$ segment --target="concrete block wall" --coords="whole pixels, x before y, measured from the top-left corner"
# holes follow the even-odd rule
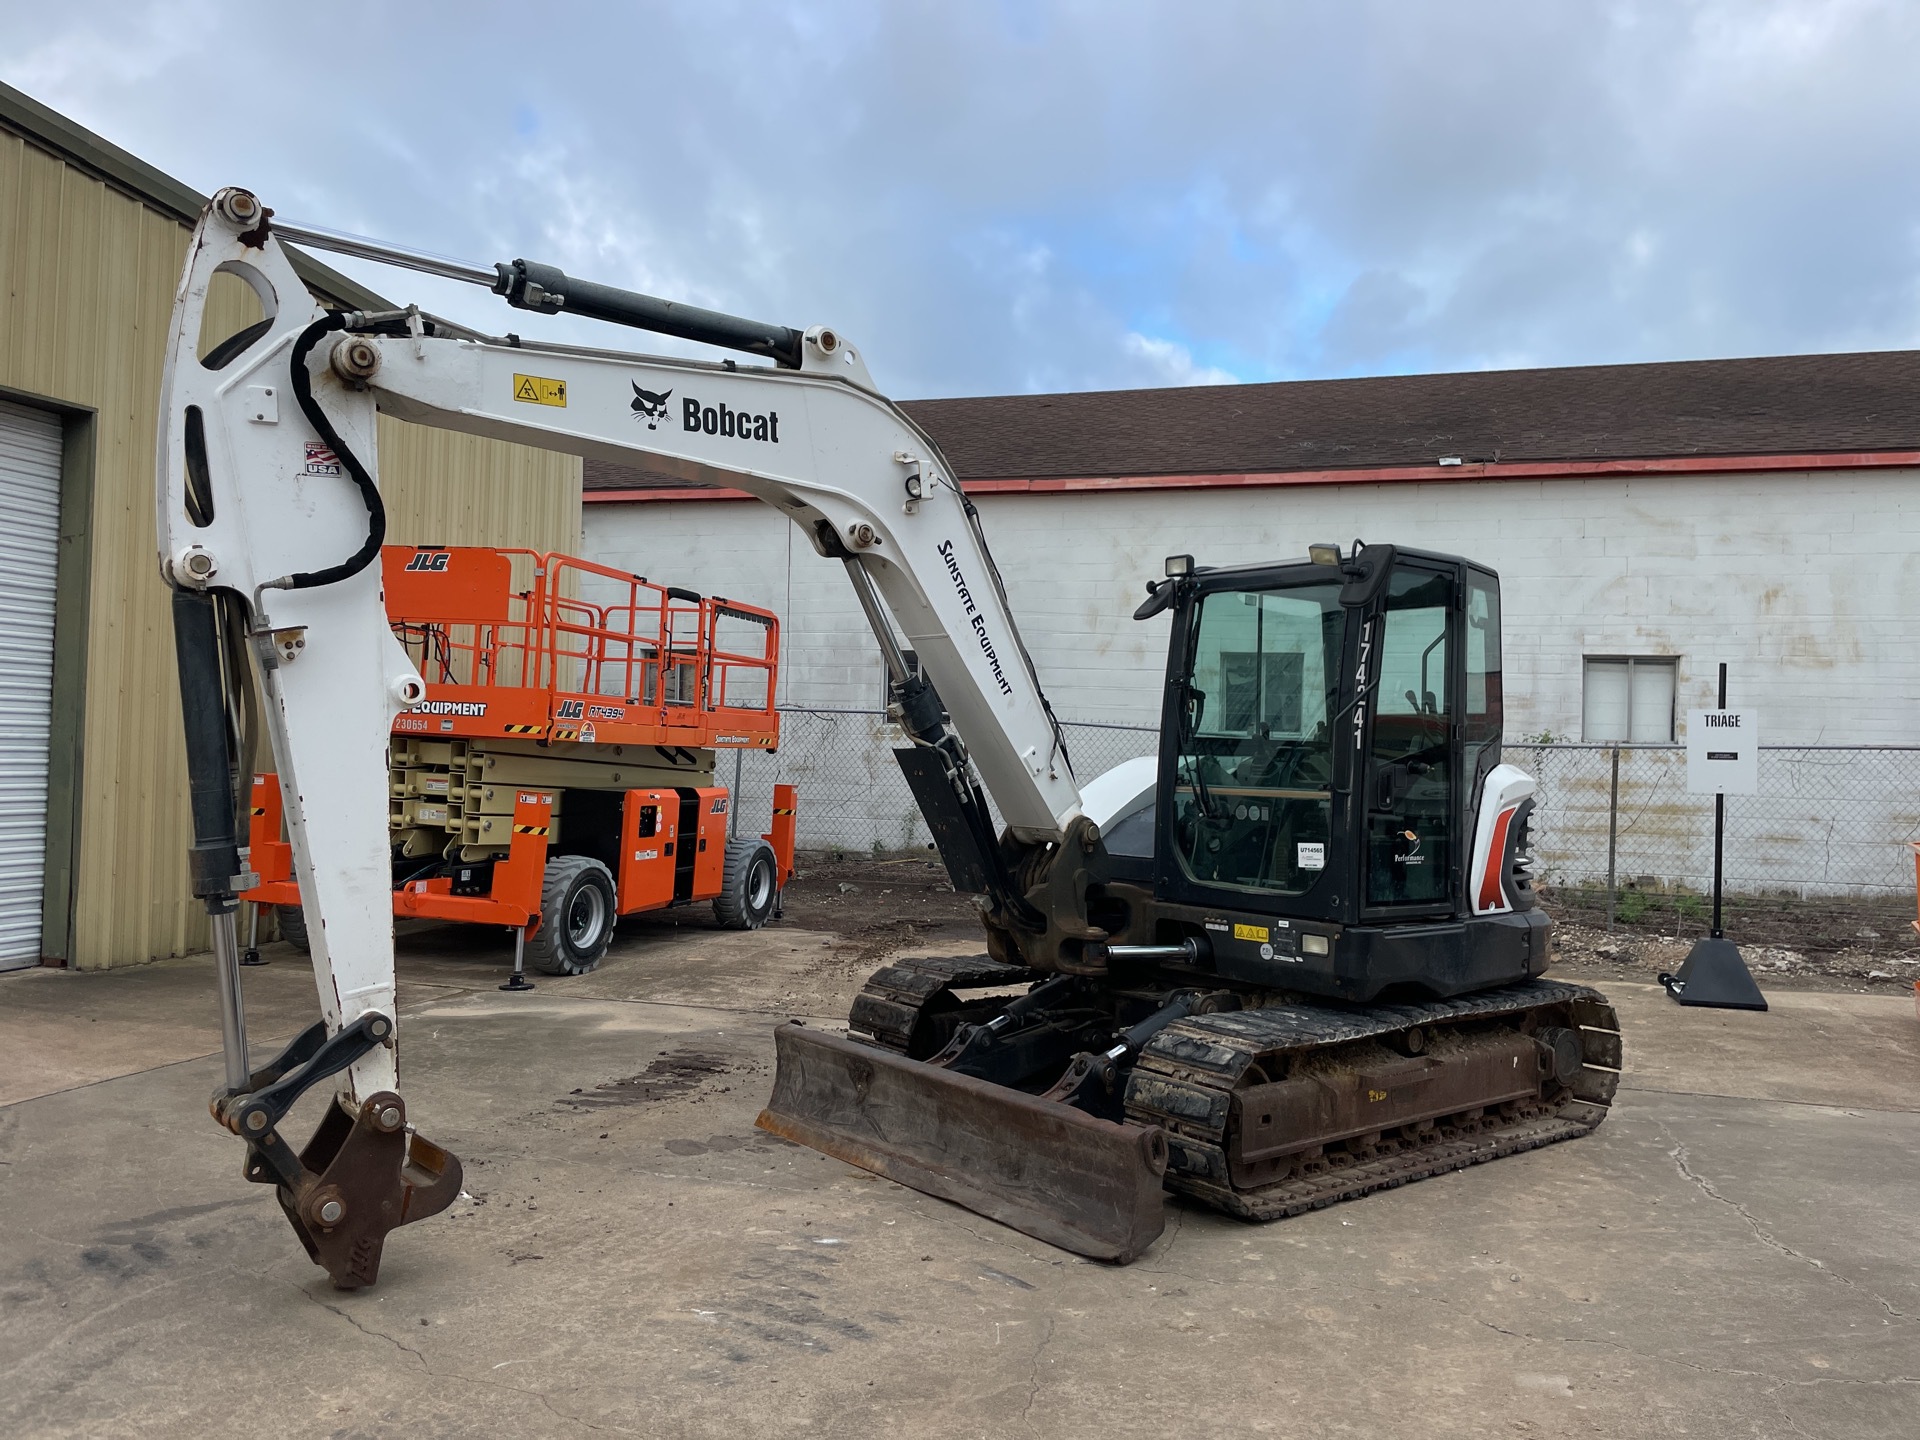
[[[1717,663],[1731,666],[1730,702],[1756,709],[1767,745],[1920,745],[1920,649],[1912,632],[1920,607],[1920,476],[1906,469],[1565,480],[981,496],[983,523],[1044,685],[1062,721],[1157,725],[1168,621],[1132,622],[1130,613],[1169,552],[1191,551],[1202,563],[1231,564],[1302,555],[1310,542],[1366,538],[1473,556],[1502,575],[1508,739],[1581,739],[1583,658],[1595,655],[1670,656],[1677,660],[1678,739],[1688,710],[1713,704]],[[834,710],[874,710],[882,700],[882,666],[840,566],[821,559],[781,515],[751,501],[586,504],[586,554],[613,566],[776,609],[784,621],[780,703]],[[776,778],[800,782],[802,845],[893,848],[926,843],[889,756],[888,729],[860,716],[793,717],[782,755],[748,765],[743,800],[752,819]],[[1914,823],[1914,795],[1868,793],[1806,811],[1791,787],[1764,807],[1739,811],[1759,827],[1730,851],[1729,874],[1769,888],[1890,892]],[[1542,819],[1556,879],[1585,878],[1605,852],[1604,777],[1592,752],[1531,752],[1556,814]],[[1662,796],[1670,833],[1654,846],[1643,816],[1623,842],[1639,864],[1695,884],[1706,831],[1685,795]],[[1142,736],[1093,732],[1074,739],[1084,772],[1105,768],[1093,753]],[[1875,756],[1852,758],[1845,773],[1869,775]],[[1795,775],[1811,767],[1776,761],[1768,774]],[[1676,756],[1648,754],[1642,767],[1671,768]],[[1846,856],[1835,859],[1835,826],[1847,831]]]
[[[1502,574],[1508,735],[1581,739],[1583,657],[1597,655],[1673,656],[1678,662],[1679,739],[1687,708],[1712,705],[1717,663],[1730,664],[1730,703],[1757,708],[1767,744],[1892,744],[1920,742],[1920,649],[1912,631],[1920,606],[1920,478],[1911,468],[1535,480],[981,496],[982,520],[1043,682],[1061,719],[1156,724],[1168,620],[1135,623],[1128,617],[1168,552],[1191,551],[1202,563],[1231,564],[1302,554],[1309,542],[1365,538],[1464,554],[1491,565]],[[881,666],[840,566],[821,559],[781,515],[749,500],[587,504],[584,553],[607,564],[774,608],[783,616],[783,704],[871,709],[881,698]]]

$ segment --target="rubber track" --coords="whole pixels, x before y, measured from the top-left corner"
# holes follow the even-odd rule
[[[920,1013],[944,990],[1006,986],[1029,983],[1042,977],[1032,969],[1001,964],[982,954],[962,956],[918,957],[895,961],[875,972],[855,999],[849,1013],[849,1029],[858,1038],[868,1038],[884,1048],[907,1054],[910,1035]]]
[[[1190,1018],[1171,1025],[1149,1043],[1129,1079],[1126,1114],[1131,1122],[1160,1125],[1167,1131],[1171,1160],[1165,1183],[1227,1212],[1257,1220],[1281,1218],[1591,1132],[1604,1118],[1619,1081],[1621,1044],[1615,1012],[1599,991],[1560,982],[1535,981],[1450,1000],[1350,1010],[1291,1004]],[[1546,1114],[1524,1114],[1504,1122],[1490,1116],[1461,1126],[1439,1122],[1426,1142],[1397,1141],[1367,1157],[1348,1160],[1335,1151],[1321,1173],[1291,1176],[1250,1191],[1237,1190],[1230,1179],[1226,1131],[1232,1112],[1232,1095],[1252,1069],[1307,1051],[1393,1034],[1413,1026],[1513,1017],[1545,1007],[1564,1010],[1581,1038],[1583,1065],[1567,1097]]]

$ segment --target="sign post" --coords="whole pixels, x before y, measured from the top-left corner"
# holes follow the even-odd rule
[[[1727,794],[1757,794],[1757,722],[1752,712],[1727,709],[1727,666],[1719,665],[1718,709],[1689,711],[1687,744],[1689,792],[1715,795],[1715,818],[1712,917],[1710,936],[1697,942],[1677,973],[1658,976],[1670,996],[1683,1005],[1758,1010],[1769,1008],[1736,945],[1724,937],[1722,914],[1725,803]]]

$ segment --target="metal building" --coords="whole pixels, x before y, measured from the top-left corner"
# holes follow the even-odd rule
[[[205,198],[17,91],[0,84],[0,970],[41,963],[99,969],[203,948],[204,916],[188,895],[186,786],[168,604],[155,564],[153,472],[158,393],[171,306],[189,232]],[[391,541],[578,549],[581,466],[573,458],[381,419],[379,439]],[[309,261],[302,274],[322,302],[380,309],[386,302],[324,266]],[[251,293],[235,281],[224,337],[258,315]]]

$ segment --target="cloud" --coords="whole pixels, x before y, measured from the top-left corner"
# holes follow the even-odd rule
[[[95,26],[71,24],[62,29],[45,11],[22,13],[0,27],[0,33],[19,32],[9,58],[0,64],[7,82],[36,96],[125,87],[143,87],[184,58],[200,54],[213,10],[206,0],[175,0],[134,8],[110,25]]]
[[[540,258],[604,281],[787,324],[832,323],[861,344],[882,385],[901,397],[1920,345],[1919,7],[1899,0],[1623,0],[1572,7],[1524,0],[1177,5],[1168,0],[1033,0],[994,8],[899,0],[670,4],[585,11],[564,48],[524,43],[523,6],[398,7],[348,0],[314,8],[82,1],[0,19],[0,76],[198,188],[246,182],[283,213],[478,260]],[[474,290],[346,266],[384,291],[486,327],[677,350],[574,320],[532,321]]]
[[[1129,357],[1141,361],[1154,377],[1148,384],[1177,386],[1239,384],[1239,377],[1221,367],[1197,365],[1187,347],[1171,340],[1129,332],[1123,339],[1123,352]]]

